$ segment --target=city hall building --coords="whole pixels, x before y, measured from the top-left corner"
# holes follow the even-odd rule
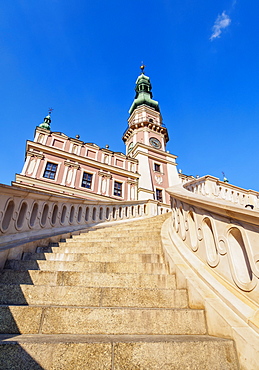
[[[34,189],[63,195],[98,200],[111,200],[118,201],[154,199],[162,203],[169,204],[169,196],[165,190],[169,187],[180,182],[176,167],[176,156],[166,151],[166,145],[169,139],[167,128],[163,123],[158,102],[153,99],[150,78],[144,74],[144,66],[141,66],[141,73],[137,78],[135,90],[136,94],[129,111],[128,126],[122,137],[126,147],[126,154],[112,151],[108,147],[102,148],[95,144],[82,141],[79,136],[75,138],[69,137],[63,133],[51,131],[51,112],[44,118],[44,122],[35,129],[34,141],[27,141],[26,150],[26,159],[21,174],[17,174],[13,185],[26,188],[30,187]]]

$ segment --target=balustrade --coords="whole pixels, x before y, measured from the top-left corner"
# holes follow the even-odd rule
[[[243,189],[225,182],[220,181],[219,179],[211,176],[205,176],[200,178],[189,181],[183,184],[184,188],[196,194],[202,195],[214,199],[222,199],[240,206],[255,209],[259,209],[259,193],[255,191]]]
[[[42,192],[31,191],[10,186],[0,185],[0,251],[20,244],[51,235],[56,235],[83,229],[92,225],[107,222],[113,222],[130,219],[137,218],[149,217],[170,211],[170,207],[151,200],[119,202],[112,201],[108,202],[95,201],[90,201],[83,199],[57,196]]]
[[[191,252],[194,257],[188,257],[189,264],[192,264],[192,258],[202,261],[207,272],[211,272],[212,276],[222,282],[231,294],[235,294],[243,296],[243,302],[252,302],[259,309],[258,298],[259,294],[259,213],[255,210],[248,209],[229,204],[229,198],[227,198],[219,204],[217,199],[209,199],[209,197],[201,197],[199,193],[191,193],[181,186],[176,186],[169,189],[171,197],[172,214],[170,224],[170,228],[174,246],[183,254]],[[196,189],[201,185],[198,183]]]
[[[206,207],[202,208],[194,207],[186,202],[180,201],[176,198],[173,198],[172,227],[188,248],[194,252],[199,258],[212,268],[231,284],[245,292],[251,292],[256,289],[255,297],[257,297],[259,290],[258,277],[259,279],[259,271],[258,267],[259,259],[258,247],[259,243],[259,226],[244,222],[237,218],[230,217],[226,217],[217,213],[213,214],[211,210],[207,211]],[[258,221],[259,223],[259,215],[257,215]],[[254,295],[250,293],[250,298]]]
[[[170,218],[165,221],[161,232],[164,254],[171,271],[176,273],[178,288],[188,289],[190,308],[205,308],[209,334],[233,339],[235,341],[241,368],[246,370],[255,369],[259,360],[259,246],[259,215],[257,203],[258,192],[246,191],[221,182],[217,183],[217,179],[206,178],[190,181],[183,185],[177,185],[167,190],[170,195],[172,212]],[[254,204],[254,209],[244,207],[248,204]]]

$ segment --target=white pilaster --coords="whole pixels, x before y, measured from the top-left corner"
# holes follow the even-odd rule
[[[61,185],[65,185],[66,183],[67,175],[69,167],[65,165],[63,176],[62,180]]]
[[[76,178],[77,168],[74,168],[72,181],[71,182],[71,187],[75,187],[75,182]]]
[[[35,178],[41,161],[41,158],[37,158],[37,159],[32,175],[32,177]]]
[[[23,167],[21,174],[21,175],[25,175],[27,171],[31,157],[32,156],[28,156],[27,154],[26,160]]]

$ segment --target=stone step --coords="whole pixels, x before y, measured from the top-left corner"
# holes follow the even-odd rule
[[[48,307],[40,306],[0,306],[0,333],[5,334],[107,334],[105,335],[114,334],[120,335],[124,334],[139,335],[201,335],[206,334],[206,327],[204,314],[203,310],[186,309],[144,308],[102,308],[80,307],[66,307],[52,306]]]
[[[119,233],[123,236],[125,235],[127,236],[131,235],[148,234],[146,235],[152,234],[159,235],[161,231],[159,227],[152,225],[153,226],[145,227],[147,226],[141,227],[137,227],[131,228],[133,227],[123,228],[107,228],[95,230],[90,230],[86,232],[80,232],[80,234],[72,236],[76,238],[81,236],[82,237],[86,237],[92,235],[111,235]]]
[[[99,238],[116,238],[120,237],[132,239],[130,238],[134,237],[139,238],[144,236],[148,237],[150,236],[154,237],[159,238],[161,233],[160,231],[156,231],[155,232],[153,228],[149,230],[145,230],[145,229],[132,232],[132,230],[125,230],[117,231],[113,230],[107,231],[90,231],[87,233],[82,233],[78,235],[75,235],[71,238],[75,240],[80,239],[86,240],[84,239]]]
[[[0,335],[0,368],[4,370],[38,370],[43,369],[52,370],[56,369],[63,370],[131,370],[135,369],[146,370],[182,370],[186,369],[193,370],[239,370],[233,341],[206,336],[155,336],[140,336],[96,335],[92,336],[82,335],[76,337],[71,335],[18,335],[14,336]]]
[[[150,231],[152,230],[156,232],[159,232],[162,226],[163,222],[161,223],[143,224],[141,223],[133,225],[132,223],[130,224],[113,225],[112,227],[107,226],[107,223],[105,227],[97,228],[93,227],[87,230],[83,230],[79,232],[82,234],[94,233],[107,232],[113,232],[111,231],[119,232],[123,231],[127,232],[134,233],[141,231]]]
[[[48,253],[102,253],[108,253],[143,254],[151,254],[149,253],[161,254],[161,247],[157,244],[153,246],[149,244],[145,245],[133,244],[135,243],[125,245],[122,242],[118,243],[88,243],[90,244],[84,243],[78,243],[74,242],[69,244],[63,243],[59,243],[58,247],[51,246],[41,247],[37,247],[36,252],[41,253],[47,252]]]
[[[164,261],[163,257],[158,254],[132,254],[104,253],[100,254],[94,253],[23,253],[23,260],[44,260],[67,261],[78,261],[101,262],[127,262],[131,263],[133,262],[156,263],[163,263]]]
[[[5,265],[5,269],[19,270],[21,271],[32,270],[65,271],[75,271],[96,272],[119,273],[143,273],[152,274],[156,273],[160,274],[167,273],[168,269],[167,264],[161,263],[135,263],[111,262],[89,262],[57,261],[44,261],[40,260],[38,261],[29,260],[31,261],[12,260],[8,260]]]
[[[27,284],[31,285],[68,286],[108,287],[122,287],[164,289],[176,289],[175,275],[155,274],[131,274],[123,273],[125,274],[113,273],[98,273],[94,272],[90,273],[74,271],[39,271],[35,270],[23,271],[3,270],[0,274],[0,284]]]
[[[152,226],[137,227],[133,227],[133,226],[126,228],[116,228],[110,227],[99,229],[95,229],[97,230],[90,229],[86,231],[82,231],[78,232],[79,233],[72,236],[75,238],[82,237],[86,237],[96,235],[100,236],[100,235],[104,236],[115,235],[128,236],[126,237],[133,235],[133,236],[148,235],[153,234],[157,236],[159,236],[161,232],[161,228],[162,224],[159,228],[155,225],[150,225]]]
[[[91,228],[91,231],[109,229],[111,228],[116,230],[117,229],[134,229],[139,227],[142,228],[148,227],[150,226],[158,228],[159,226],[161,227],[164,222],[171,215],[165,214],[167,215],[161,216],[161,215],[149,218],[142,219],[136,220],[132,220],[129,222],[127,221],[110,225],[112,224],[106,223],[100,224]]]
[[[113,288],[102,287],[98,288],[77,286],[45,286],[23,285],[0,285],[0,305],[45,305],[68,306],[108,307],[121,307],[172,308],[187,308],[188,303],[186,290],[160,289]]]
[[[89,243],[100,242],[100,240],[105,239],[101,242],[108,242],[112,243],[117,242],[124,243],[131,242],[129,243],[141,242],[148,243],[149,241],[149,237],[144,235],[142,236],[133,236],[135,235],[129,236],[118,235],[100,236],[94,235],[92,236],[88,236],[85,238],[79,237],[75,238],[75,237],[67,239],[66,238],[66,243]],[[157,238],[155,235],[153,236],[150,235],[150,239],[152,238],[153,242],[155,241],[159,242],[161,237],[157,236]]]

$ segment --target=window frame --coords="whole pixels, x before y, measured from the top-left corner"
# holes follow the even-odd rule
[[[163,194],[163,189],[157,188],[155,190],[155,200],[157,200],[159,202],[164,203]],[[158,191],[160,195],[159,199],[160,198],[159,200],[158,198]]]
[[[113,187],[113,196],[114,196],[122,198],[123,196],[123,182],[121,182],[114,180]],[[120,186],[120,188],[118,189],[116,188],[116,184],[119,184]],[[116,192],[120,192],[120,195],[116,194],[118,193],[115,194],[115,190]]]
[[[162,173],[162,165],[158,163],[154,162],[154,171],[157,172]]]
[[[57,176],[58,168],[58,164],[56,163],[51,162],[47,161],[45,165],[45,166],[42,177],[43,177],[44,179],[53,180],[55,181]],[[55,171],[52,170],[52,167],[51,169],[47,169],[48,165],[55,166],[56,166]],[[46,176],[46,172],[49,172],[50,174],[54,174],[54,177],[53,178],[48,176]]]
[[[93,184],[93,174],[85,171],[84,170],[82,175],[81,182],[81,187],[85,189],[89,189],[92,190]],[[87,183],[85,184],[89,183],[89,180],[88,179],[84,179],[84,176],[85,174],[91,176],[90,187],[86,186],[83,185],[84,180]]]

